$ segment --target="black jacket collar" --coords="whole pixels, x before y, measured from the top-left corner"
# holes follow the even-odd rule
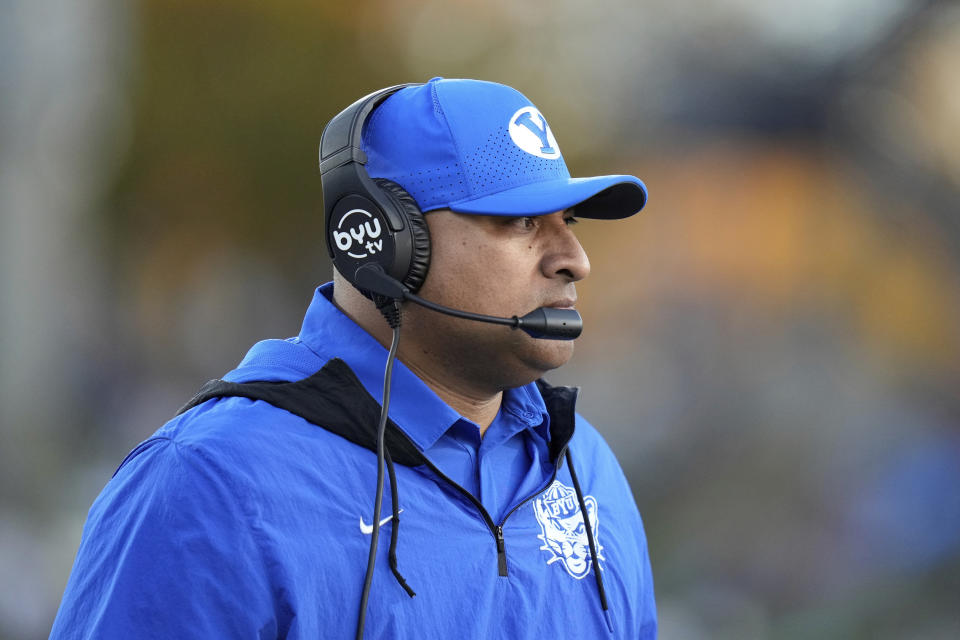
[[[179,415],[213,398],[226,397],[242,397],[263,401],[285,410],[369,450],[376,451],[376,432],[381,406],[365,389],[354,373],[344,361],[335,357],[310,377],[294,382],[258,382],[236,383],[215,379],[206,383],[191,400],[178,411]],[[550,419],[550,458],[556,463],[573,435],[575,423],[575,404],[578,392],[576,388],[550,385],[539,379],[537,384],[544,399]],[[392,420],[387,421],[385,444],[395,462],[409,466],[425,465],[426,459],[423,454]]]

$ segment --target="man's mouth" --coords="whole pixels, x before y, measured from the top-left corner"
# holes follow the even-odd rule
[[[563,309],[573,309],[576,303],[576,299],[571,299],[563,299],[552,302],[543,305],[541,306],[547,307]]]

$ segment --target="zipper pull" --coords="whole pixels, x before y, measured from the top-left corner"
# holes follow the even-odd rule
[[[498,566],[499,574],[502,578],[508,575],[503,532],[502,526],[497,526],[495,529],[496,540],[498,556]]]

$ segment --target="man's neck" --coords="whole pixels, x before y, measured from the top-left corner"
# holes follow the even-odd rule
[[[421,350],[401,340],[398,358],[449,406],[462,416],[477,424],[482,436],[498,414],[502,400],[502,391],[494,389],[483,390],[467,384],[464,377],[459,378],[447,368],[435,362]],[[339,309],[367,331],[387,349],[391,343],[391,332],[377,310],[349,285],[342,285],[338,282],[334,288],[335,294],[333,302]],[[443,376],[435,375],[435,371],[443,371]],[[337,273],[335,280],[341,277]]]
[[[441,380],[415,362],[404,361],[404,364],[449,406],[462,416],[478,425],[482,437],[499,412],[502,400],[503,392],[497,391],[489,394],[479,393],[462,388],[448,380]]]

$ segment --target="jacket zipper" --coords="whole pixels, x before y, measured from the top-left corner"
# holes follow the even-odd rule
[[[563,458],[568,446],[564,445],[555,459],[553,472],[548,480],[540,489],[517,504],[505,515],[499,525],[495,524],[487,511],[476,497],[444,474],[430,461],[424,457],[426,466],[443,480],[466,496],[477,508],[493,536],[496,544],[498,559],[498,572],[500,577],[508,577],[508,572],[503,533],[503,526],[508,518],[523,505],[543,493],[555,481],[559,468],[559,463]]]
[[[495,527],[495,532],[498,556],[498,572],[501,577],[506,577],[508,574],[506,561],[505,544],[503,534],[502,524]]]

